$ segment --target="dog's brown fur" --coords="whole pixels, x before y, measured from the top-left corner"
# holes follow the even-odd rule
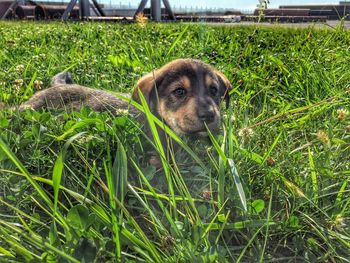
[[[220,125],[220,103],[224,99],[228,102],[231,86],[229,81],[224,75],[208,65],[198,60],[188,59],[177,59],[167,64],[161,68],[146,75],[139,80],[132,96],[134,100],[139,101],[138,88],[143,93],[150,108],[151,112],[161,119],[179,135],[202,135],[206,130],[204,123],[212,130],[216,130]]]
[[[146,75],[139,80],[135,89],[132,95],[133,100],[140,102],[138,90],[142,92],[150,108],[151,112],[161,119],[174,131],[179,135],[202,135],[206,133],[206,128],[204,123],[206,123],[209,129],[214,130],[218,129],[220,125],[220,113],[219,109],[221,101],[224,99],[228,102],[228,94],[231,87],[230,83],[224,75],[208,65],[198,60],[188,59],[177,59],[154,71]],[[53,78],[53,86],[37,93],[25,103],[20,106],[20,109],[32,108],[36,110],[42,108],[78,110],[84,105],[89,107],[98,112],[105,111],[109,111],[116,115],[120,109],[128,109],[135,114],[139,113],[134,107],[130,107],[129,103],[116,97],[105,91],[84,87],[73,83],[68,73],[60,73]]]
[[[65,72],[56,75],[53,79],[50,88],[40,91],[35,94],[26,102],[20,105],[19,110],[32,109],[36,110],[45,108],[56,110],[63,109],[69,111],[79,111],[84,105],[95,111],[100,112],[108,111],[116,115],[119,113],[120,109],[130,109],[131,113],[134,114],[140,113],[135,108],[130,105],[127,101],[119,99],[115,96],[105,91],[86,87],[76,84],[74,84],[69,73]],[[131,97],[127,94],[122,94],[124,97]]]

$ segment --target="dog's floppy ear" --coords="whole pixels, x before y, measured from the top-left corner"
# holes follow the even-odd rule
[[[229,94],[232,89],[232,86],[230,82],[224,74],[216,70],[217,71],[215,71],[217,75],[220,82],[221,92],[223,99],[225,99],[226,103],[226,106],[228,109],[229,105],[230,96]]]
[[[158,75],[159,71],[155,70],[145,75],[140,79],[138,81],[136,86],[133,91],[132,98],[134,100],[139,103],[141,103],[138,91],[140,90],[145,98],[148,105],[150,101],[152,96],[155,95],[155,90],[154,88],[159,84],[159,80],[160,76]]]

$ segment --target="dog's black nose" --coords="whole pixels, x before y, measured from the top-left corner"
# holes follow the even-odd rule
[[[199,119],[204,122],[209,123],[213,122],[215,118],[214,111],[212,110],[206,109],[208,110],[201,110],[198,115]]]

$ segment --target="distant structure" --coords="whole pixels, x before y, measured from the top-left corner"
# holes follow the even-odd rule
[[[328,4],[324,5],[281,5],[279,8],[283,10],[300,9],[307,9],[309,13],[309,16],[324,16],[328,18],[326,19],[333,20],[337,20],[342,18],[349,19],[350,19],[350,1],[340,1],[338,5],[332,5]]]
[[[161,0],[151,0],[151,18],[156,21],[161,21],[162,19]],[[162,0],[163,3],[165,7],[165,9],[168,13],[170,19],[172,20],[176,20],[175,16],[172,11],[170,4],[168,0]],[[142,0],[139,5],[135,13],[135,17],[136,16],[144,11],[145,8],[148,1],[149,0]]]
[[[91,4],[89,0],[79,0],[79,10],[80,18],[82,19],[86,19],[90,17],[90,8],[92,8],[97,16],[105,17],[105,13],[104,12],[96,0],[91,0]],[[70,1],[62,15],[61,19],[63,20],[67,20],[74,9],[76,5],[78,0],[70,0]]]
[[[56,2],[24,0],[0,0],[0,19],[33,19],[37,20],[54,19],[61,19],[64,13],[67,8],[67,3],[60,2],[56,0]],[[75,6],[76,0],[69,12],[69,18],[75,20],[79,19],[82,16],[81,11],[83,10],[76,5]],[[95,7],[92,8],[96,9]]]
[[[104,5],[98,4],[96,0],[68,0],[70,3],[44,1],[20,0],[0,0],[0,18],[4,19],[8,18],[31,19],[56,19],[60,18],[63,20],[80,18],[81,19],[89,19],[101,17],[101,20],[107,20],[112,18],[107,18],[103,9]],[[132,19],[132,17],[144,12],[146,14],[152,19],[156,21],[162,21],[162,17],[166,15],[168,20],[176,20],[175,16],[168,0],[150,0],[150,9],[145,9],[148,0],[141,0],[138,8],[133,10],[133,15],[128,19]],[[106,11],[109,13],[118,13],[111,11],[111,7]],[[163,2],[165,8],[161,8],[161,2]],[[130,15],[130,7],[126,12]],[[94,15],[91,15],[91,10],[93,11]],[[56,13],[53,17],[52,13]]]
[[[246,16],[244,20],[253,21],[283,22],[293,22],[297,23],[304,22],[324,22],[328,20],[350,19],[350,2],[342,1],[338,4],[312,5],[282,5],[277,8],[273,9],[269,8],[265,9],[255,9],[253,15],[254,16]]]

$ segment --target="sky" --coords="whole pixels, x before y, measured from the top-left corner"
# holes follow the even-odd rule
[[[186,7],[190,8],[191,6],[195,7],[212,8],[216,7],[219,8],[234,8],[239,10],[250,9],[255,9],[258,3],[258,0],[169,0],[171,6],[182,7]],[[288,5],[309,4],[338,4],[340,1],[330,0],[270,0],[268,7],[273,8],[278,8],[279,5]],[[119,4],[119,3],[126,4],[130,2],[133,6],[140,4],[140,0],[129,0],[125,1],[115,0],[111,2]]]

